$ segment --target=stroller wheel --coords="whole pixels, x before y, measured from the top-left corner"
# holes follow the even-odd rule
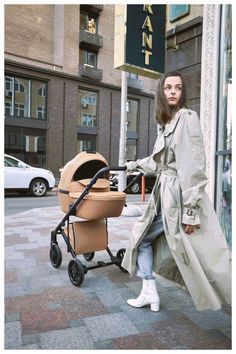
[[[62,253],[59,247],[56,243],[55,243],[51,245],[50,252],[50,259],[51,263],[54,268],[58,268],[61,264],[62,260]]]
[[[95,253],[93,252],[89,252],[91,253],[84,253],[83,256],[86,261],[91,261],[94,257]]]
[[[68,265],[68,274],[72,284],[78,287],[81,285],[84,279],[84,268],[82,263],[77,259],[71,259]]]
[[[123,249],[118,250],[116,257],[120,259],[120,264],[118,265],[121,271],[125,273],[128,273],[128,271],[120,265],[123,259],[126,249],[125,248],[121,248]]]

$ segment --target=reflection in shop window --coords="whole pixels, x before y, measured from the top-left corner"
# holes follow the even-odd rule
[[[25,115],[25,106],[22,104],[20,104],[16,103],[15,106],[14,111],[14,115],[20,117],[24,117]]]
[[[96,151],[96,138],[95,136],[91,136],[84,134],[79,134],[77,145],[77,152],[79,153],[85,151]]]
[[[138,101],[129,99],[128,101],[127,99],[127,130],[132,131],[137,131],[138,112]]]
[[[32,135],[27,132],[29,129],[25,128],[14,127],[16,133],[5,132],[5,153],[16,157],[30,165],[37,167],[46,167],[46,133],[40,133],[43,135]]]
[[[223,167],[221,189],[222,189],[221,206],[221,223],[224,230],[227,241],[230,246],[232,246],[231,242],[232,232],[232,170],[231,165],[230,156],[226,156],[223,160]]]
[[[46,87],[46,83],[41,81],[21,78],[17,77],[5,76],[5,114],[8,116],[12,116],[26,118],[33,118],[46,119],[46,96],[47,92]],[[40,115],[37,107],[42,107],[42,112]]]
[[[79,102],[79,106],[78,115],[79,113],[78,120],[78,124],[83,126],[90,127],[96,127],[97,125],[97,93],[89,91],[83,90],[79,90],[78,100]]]
[[[31,116],[34,118],[42,119],[46,120],[46,83],[42,83],[41,81],[33,80],[31,85],[32,87],[32,105],[31,103],[32,109]]]
[[[25,88],[23,84],[19,80],[15,79],[14,85],[15,91],[16,92],[24,93],[25,92]]]
[[[38,89],[38,95],[44,97],[46,97],[46,86],[44,85]]]
[[[83,114],[83,121],[82,119],[83,124],[81,125],[91,127],[96,127],[96,117],[95,115],[87,114]]]
[[[126,146],[126,157],[127,161],[133,161],[137,159],[137,154],[136,139],[127,139]]]
[[[222,228],[229,246],[232,247],[232,166],[231,162],[232,150],[232,81],[232,9],[231,5],[222,5],[221,29],[220,56],[220,64],[219,62],[220,71],[218,109],[218,118],[216,164],[217,169],[216,172],[216,210],[220,220]]]
[[[40,119],[45,119],[45,107],[43,107],[37,106],[37,118]]]
[[[13,104],[12,106],[12,102],[5,102],[5,115],[11,115]]]
[[[128,99],[127,102],[126,106],[127,116],[127,138],[128,136],[126,143],[126,159],[129,160],[136,160],[137,158],[137,143],[138,135],[137,128],[138,124],[139,108],[139,102],[136,100]]]

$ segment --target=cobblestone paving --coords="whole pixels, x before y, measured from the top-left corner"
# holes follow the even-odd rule
[[[88,271],[83,282],[80,287],[73,286],[69,279],[67,270],[68,262],[72,257],[67,251],[64,240],[58,236],[59,245],[62,251],[63,259],[61,266],[57,269],[53,268],[49,260],[50,240],[50,232],[54,229],[64,216],[59,207],[52,207],[41,209],[36,209],[5,218],[5,340],[4,345],[5,349],[158,349],[231,349],[231,306],[216,312],[209,311],[197,312],[187,291],[162,278],[157,278],[158,287],[161,299],[161,307],[158,313],[153,312],[147,307],[136,309],[127,305],[126,300],[130,297],[134,297],[139,293],[141,286],[140,280],[136,277],[130,278],[128,274],[123,272],[115,265]],[[122,216],[118,218],[108,219],[109,248],[115,253],[121,248],[126,247],[132,226],[137,217]],[[98,261],[110,261],[107,251],[98,251],[90,263],[94,264]],[[84,265],[88,264],[81,255],[79,257]],[[144,210],[145,204],[139,206]]]

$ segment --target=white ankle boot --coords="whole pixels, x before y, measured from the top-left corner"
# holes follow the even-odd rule
[[[139,296],[135,299],[131,299],[127,300],[128,304],[134,307],[142,307],[146,305],[150,305],[152,311],[159,311],[160,304],[160,300],[156,287],[156,280],[154,279],[143,279],[143,283],[142,290]]]

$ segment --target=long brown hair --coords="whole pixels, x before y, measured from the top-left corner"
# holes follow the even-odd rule
[[[164,125],[169,122],[178,110],[185,106],[186,98],[186,85],[184,81],[183,77],[180,72],[175,71],[171,71],[173,72],[168,72],[162,76],[159,80],[157,87],[155,102],[155,118],[158,124]],[[164,93],[164,87],[165,79],[171,76],[177,76],[181,78],[182,84],[182,93],[179,101],[177,105],[173,107],[173,108],[169,106],[165,96]]]

